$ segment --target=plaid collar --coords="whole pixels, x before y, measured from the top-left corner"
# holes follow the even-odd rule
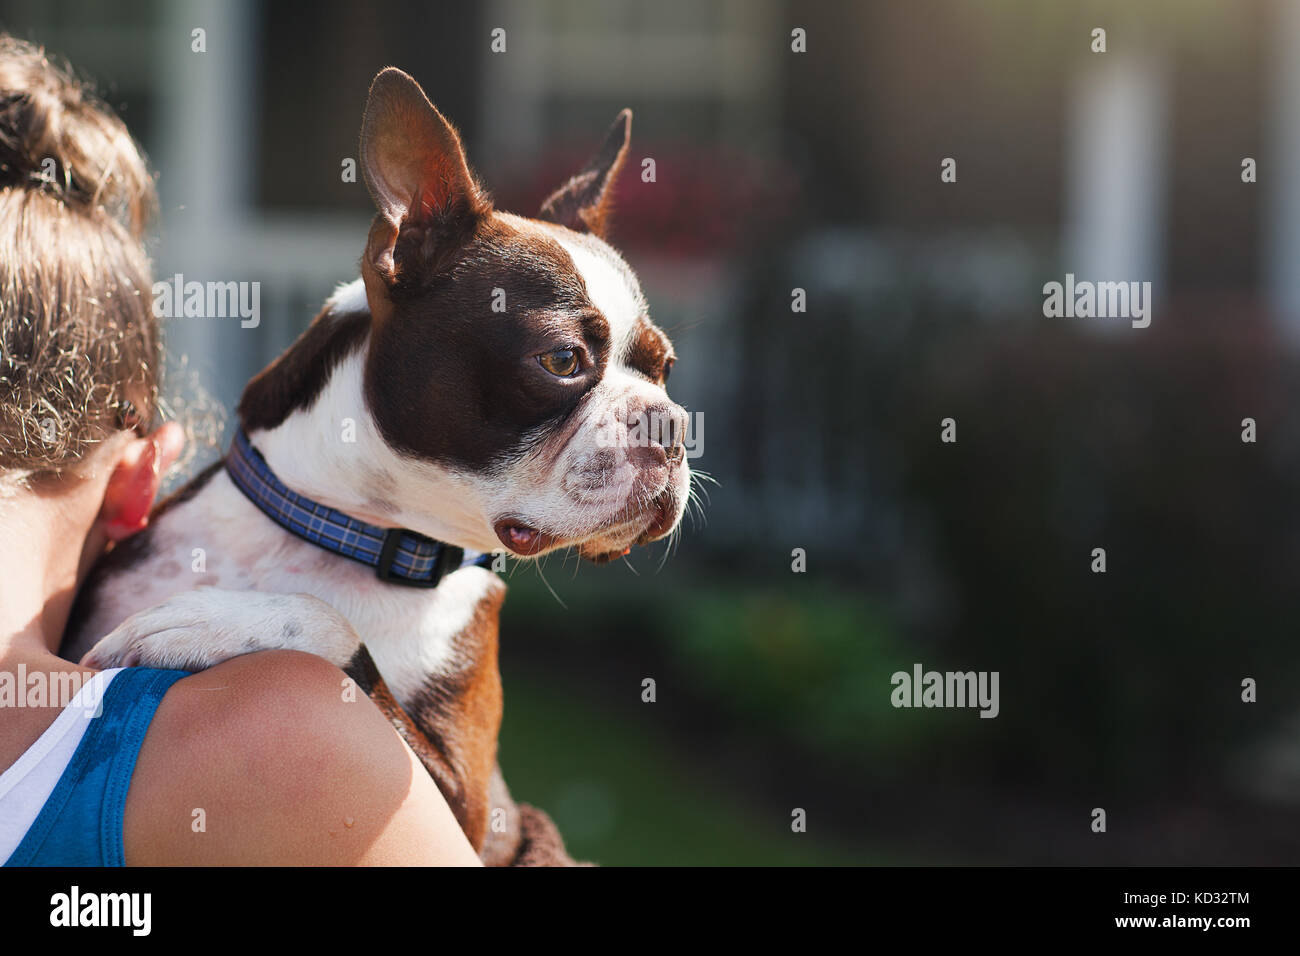
[[[293,534],[329,551],[374,567],[379,579],[411,586],[435,588],[445,574],[470,565],[489,567],[493,556],[462,549],[408,530],[370,525],[294,492],[285,486],[272,471],[262,456],[251,444],[243,429],[238,428],[225,462],[226,470],[235,486],[268,517]]]

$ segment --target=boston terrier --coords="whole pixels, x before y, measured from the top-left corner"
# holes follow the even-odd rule
[[[343,668],[390,715],[434,778],[485,863],[519,863],[539,816],[510,801],[495,760],[503,697],[497,663],[498,617],[506,588],[489,565],[505,553],[527,559],[567,547],[598,563],[674,533],[686,508],[691,475],[684,451],[687,414],[665,391],[675,352],[650,317],[636,275],[603,239],[612,185],[627,154],[631,113],[620,114],[591,162],[546,200],[537,220],[497,211],[469,168],[459,135],[409,75],[388,67],[372,83],[360,135],[361,168],[376,210],[360,265],[361,279],[340,287],[299,339],[247,385],[238,407],[239,428],[229,453],[160,506],[147,529],[107,554],[82,591],[65,652],[98,667],[139,665],[197,670],[251,650],[286,648],[315,652]]]

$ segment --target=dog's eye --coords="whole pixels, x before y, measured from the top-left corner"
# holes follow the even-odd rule
[[[542,354],[537,357],[542,367],[555,376],[565,378],[574,375],[579,369],[579,359],[576,351],[572,349],[559,349],[551,352]]]
[[[661,375],[661,384],[666,385],[669,379],[670,373],[676,360],[670,359],[665,362]]]

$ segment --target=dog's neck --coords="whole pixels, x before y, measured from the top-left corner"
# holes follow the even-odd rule
[[[500,543],[482,536],[483,518],[466,510],[461,479],[438,466],[399,455],[383,439],[366,407],[363,383],[369,334],[358,336],[353,323],[365,300],[358,281],[337,292],[315,323],[317,335],[302,338],[249,388],[241,407],[249,437],[276,476],[291,490],[367,523],[384,528],[403,528],[470,550],[489,553]],[[323,377],[314,400],[290,409],[259,410],[252,407],[267,394],[301,395],[303,377]],[[342,346],[335,340],[341,336],[350,340]]]

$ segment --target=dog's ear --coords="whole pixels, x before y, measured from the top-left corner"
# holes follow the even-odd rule
[[[371,85],[361,131],[360,150],[363,178],[379,213],[367,249],[367,259],[385,278],[394,279],[402,266],[395,248],[400,234],[408,230],[419,232],[414,248],[436,253],[437,247],[464,237],[491,205],[471,175],[459,134],[428,99],[413,77],[391,66],[378,74]]]
[[[616,118],[599,150],[582,170],[552,194],[542,205],[539,218],[556,223],[577,231],[588,232],[603,237],[606,229],[613,184],[627,154],[632,116],[631,110],[625,108]]]

